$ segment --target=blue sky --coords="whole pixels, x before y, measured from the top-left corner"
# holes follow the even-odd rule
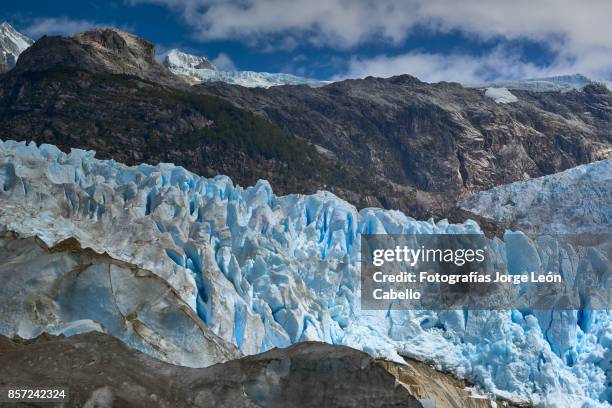
[[[291,0],[143,0],[46,2],[26,0],[4,0],[0,17],[35,39],[44,34],[70,34],[97,26],[117,26],[146,38],[156,44],[160,54],[172,48],[209,57],[223,67],[274,72],[285,72],[322,79],[333,79],[371,75],[384,76],[408,73],[430,82],[444,80],[471,83],[580,72],[596,79],[608,81],[612,79],[612,29],[609,19],[612,14],[612,2],[594,0],[588,3],[562,0],[516,0],[512,1],[490,0]]]

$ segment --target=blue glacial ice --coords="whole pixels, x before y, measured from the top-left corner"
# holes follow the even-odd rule
[[[463,224],[416,220],[400,212],[371,208],[359,210],[328,192],[305,195],[275,196],[267,181],[259,181],[254,187],[242,188],[223,175],[208,180],[171,164],[127,166],[111,161],[95,160],[94,153],[75,149],[65,155],[54,146],[0,141],[0,226],[24,236],[36,236],[50,246],[69,237],[77,238],[81,245],[147,269],[167,281],[215,334],[236,346],[247,355],[301,341],[316,340],[358,348],[373,355],[400,361],[402,355],[424,360],[474,382],[487,391],[512,400],[553,407],[609,406],[612,395],[611,361],[612,319],[609,311],[408,311],[369,311],[360,309],[359,284],[360,233],[424,234],[429,233],[481,233],[478,224],[468,219]],[[556,266],[567,276],[574,276],[604,258],[583,256],[567,247],[549,245],[546,250],[524,235],[517,233],[511,246],[495,238],[501,263],[528,262],[535,271],[551,265],[550,259],[567,259]]]

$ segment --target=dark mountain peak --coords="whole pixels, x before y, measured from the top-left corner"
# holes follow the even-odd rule
[[[22,54],[15,68],[15,72],[42,71],[53,68],[81,69],[95,72],[130,75],[169,85],[178,85],[183,83],[165,67],[155,60],[155,46],[146,40],[124,31],[112,28],[102,28],[89,30],[70,37],[56,36],[44,36],[36,42]]]
[[[55,66],[62,65],[68,66],[72,64],[76,65],[77,60],[84,62],[89,58],[82,48],[72,38],[57,36],[43,36],[23,53],[16,66],[14,72],[36,71],[41,71]],[[89,64],[86,64],[82,66],[86,69]]]
[[[424,83],[417,78],[407,74],[401,74],[403,75],[394,76],[386,78],[373,76],[368,76],[364,78],[348,79],[332,83],[327,87],[334,86],[343,88],[366,87],[372,86],[376,87],[392,85],[396,86],[399,85],[413,85],[422,84]]]
[[[112,28],[103,28],[99,29],[93,29],[77,34],[73,38],[85,45],[94,46],[98,52],[109,53],[114,56],[121,57],[126,60],[132,59],[137,60],[141,60],[149,64],[155,64],[155,45],[146,40],[124,31]]]
[[[416,84],[420,84],[424,83],[417,78],[417,77],[410,75],[406,74],[402,74],[402,75],[393,76],[389,78],[388,79],[389,82],[393,84],[412,85]]]

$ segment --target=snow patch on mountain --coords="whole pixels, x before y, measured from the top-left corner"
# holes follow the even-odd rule
[[[187,68],[188,69],[210,69],[215,70],[217,69],[206,57],[202,56],[196,56],[184,53],[176,49],[172,49],[165,57],[163,62],[168,68],[175,69]]]
[[[510,103],[518,101],[517,97],[510,92],[507,88],[487,88],[485,92],[485,96],[494,99],[496,103]]]
[[[26,36],[18,32],[7,22],[3,22],[0,26],[0,72],[4,72],[14,67],[19,56],[26,49],[35,42]]]
[[[306,195],[275,196],[265,180],[245,189],[223,176],[207,179],[170,164],[127,166],[111,161],[96,160],[93,153],[75,149],[68,155],[53,147],[7,141],[0,144],[0,225],[23,236],[36,236],[50,246],[71,236],[89,248],[146,269],[167,281],[215,334],[249,354],[306,340],[317,340],[354,347],[374,355],[401,361],[401,354],[423,359],[481,385],[484,389],[509,399],[558,408],[574,405],[609,406],[612,321],[609,311],[524,310],[520,311],[416,310],[369,311],[361,309],[359,264],[362,233],[424,234],[455,233],[481,233],[477,224],[469,220],[462,224],[415,220],[400,212],[371,208],[359,210],[328,192]],[[585,253],[549,240],[533,240],[520,233],[512,233],[510,241],[491,240],[500,266],[518,260],[536,272],[555,267],[571,281],[589,268],[602,267],[606,261],[598,252]]]
[[[221,82],[248,87],[257,87],[268,88],[272,86],[287,85],[306,85],[315,87],[324,85],[330,82],[316,80],[283,73],[273,73],[249,71],[228,71],[218,70],[206,57],[190,55],[175,49],[168,53],[163,62],[172,72],[185,78],[192,83],[209,82]]]

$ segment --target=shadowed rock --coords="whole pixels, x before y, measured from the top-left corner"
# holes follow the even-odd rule
[[[374,407],[421,408],[421,403],[387,371],[382,363],[362,352],[345,347],[310,342],[298,344],[287,349],[279,349],[202,369],[193,369],[166,364],[130,349],[118,340],[102,333],[88,333],[65,338],[45,335],[31,341],[0,339],[0,386],[34,384],[42,386],[69,386],[69,396],[65,406],[128,407],[224,407],[230,408],[281,407],[352,407],[359,408]]]
[[[117,74],[130,75],[158,82],[167,85],[181,86],[185,83],[175,76],[164,66],[155,61],[155,46],[148,41],[134,35],[118,29],[105,28],[86,31],[70,37],[54,36],[44,36],[25,51],[15,67],[15,72],[40,71],[60,67],[69,68],[76,68],[90,71]]]

